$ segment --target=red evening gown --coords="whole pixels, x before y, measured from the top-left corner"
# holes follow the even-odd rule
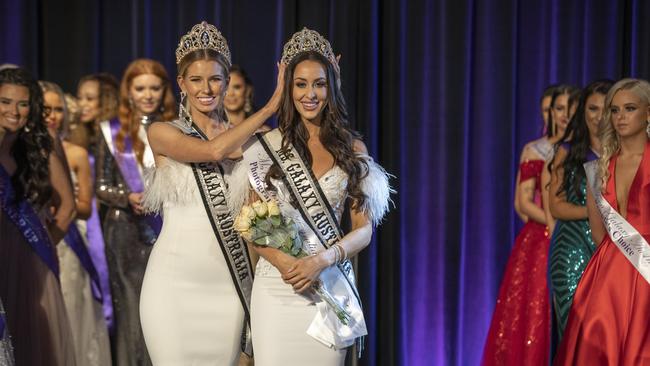
[[[529,219],[517,236],[505,271],[484,349],[482,365],[548,365],[549,359],[551,332],[551,318],[549,292],[547,280],[547,269],[549,246],[549,236],[545,225]],[[541,175],[544,164],[544,160],[529,160],[520,164],[520,181],[535,178],[536,195],[540,195]]]
[[[611,240],[608,234],[604,239],[587,266],[577,288],[563,340],[555,360],[555,365],[650,365],[650,284],[645,280]],[[648,241],[650,240],[650,143],[647,142],[642,159],[629,191],[626,220]],[[610,177],[604,197],[614,209],[618,211],[614,173],[616,165],[616,157],[612,157],[609,166]]]

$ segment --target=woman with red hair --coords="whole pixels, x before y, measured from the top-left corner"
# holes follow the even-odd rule
[[[103,222],[103,228],[115,318],[115,327],[113,340],[114,360],[118,365],[150,364],[140,326],[139,311],[139,297],[147,261],[153,244],[157,237],[162,223],[160,216],[144,214],[141,205],[142,194],[144,190],[144,172],[155,165],[154,157],[147,140],[146,130],[153,121],[169,121],[175,118],[175,102],[166,70],[159,62],[146,59],[137,59],[126,68],[120,87],[120,102],[118,118],[99,123],[103,139],[99,151],[96,190],[98,199],[109,207]]]

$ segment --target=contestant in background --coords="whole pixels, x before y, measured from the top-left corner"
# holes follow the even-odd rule
[[[587,198],[587,208],[594,241],[599,246],[586,268],[576,290],[562,342],[555,360],[555,365],[650,365],[650,277],[650,248],[648,242],[650,237],[650,144],[648,140],[650,115],[650,85],[647,81],[636,79],[624,79],[617,82],[609,91],[605,100],[605,111],[600,134],[602,153],[599,160],[584,165],[588,181]],[[603,213],[607,219],[609,231],[604,223]],[[629,258],[630,253],[641,256]],[[630,259],[638,258],[633,263]]]
[[[86,221],[90,216],[93,193],[93,186],[87,150],[63,139],[62,144],[75,192],[77,219],[71,224],[65,237],[57,246],[57,250],[60,268],[60,282],[74,341],[78,364],[84,365],[111,365],[111,359],[108,329],[103,315],[101,297],[101,287],[98,274],[87,248]],[[44,110],[45,122],[53,139],[65,138],[70,115],[67,102],[63,93],[59,86],[50,82],[40,81],[44,96]]]
[[[551,145],[546,143],[547,138],[546,135],[548,127],[549,113],[552,96],[554,89],[557,85],[550,85],[544,89],[542,96],[540,99],[540,110],[543,121],[543,136],[540,138],[525,145],[524,151],[532,146],[539,146],[541,150],[542,155],[550,154]],[[514,207],[517,214],[524,223],[528,221],[528,217],[521,212],[519,198],[520,186],[519,188],[520,174],[521,173],[518,168],[516,179],[514,197]],[[522,161],[521,154],[520,156],[520,162]],[[541,197],[539,197],[540,201]]]
[[[89,154],[93,157],[97,157],[101,138],[98,124],[102,121],[109,120],[117,116],[119,105],[119,85],[116,79],[111,75],[107,73],[98,73],[83,76],[78,83],[77,96],[78,103],[81,110],[79,119],[80,123],[78,127],[71,131],[68,140],[83,147],[88,150]]]
[[[255,112],[253,101],[254,87],[252,81],[248,76],[245,70],[238,65],[233,65],[230,69],[230,78],[227,91],[224,100],[224,106],[230,125],[235,126],[240,123]],[[259,128],[259,132],[271,130],[266,124]]]
[[[88,154],[94,186],[96,182],[98,154],[102,139],[99,129],[99,122],[113,118],[118,114],[119,100],[118,83],[112,75],[105,73],[100,73],[83,76],[78,84],[77,97],[79,112],[78,121],[71,122],[71,126],[76,126],[65,139],[86,149]],[[102,289],[102,295],[104,315],[111,336],[114,332],[114,319],[113,304],[110,289],[108,268],[101,222],[107,211],[106,205],[99,203],[93,193],[93,199],[91,203],[91,215],[87,221],[87,235],[90,255],[98,272]]]
[[[0,70],[0,239],[0,295],[7,314],[7,326],[11,331],[16,365],[59,365],[64,366],[76,364],[73,340],[58,279],[59,268],[53,243],[58,243],[62,239],[75,215],[75,205],[73,191],[64,164],[53,151],[53,142],[43,120],[43,95],[38,83],[22,68]]]
[[[150,178],[143,204],[146,210],[164,213],[163,227],[147,265],[140,305],[142,325],[149,353],[155,365],[237,365],[243,346],[251,346],[242,335],[248,335],[248,302],[253,274],[246,245],[232,229],[232,223],[248,193],[248,179],[245,167],[231,159],[241,157],[240,147],[278,108],[282,85],[280,75],[277,89],[266,106],[229,130],[223,106],[228,81],[230,54],[226,40],[214,26],[204,22],[196,25],[182,37],[176,51],[177,79],[181,92],[179,119],[170,123],[155,122],[149,129],[148,135],[156,160],[156,169]],[[233,267],[233,259],[239,264]]]
[[[556,222],[551,241],[549,268],[555,329],[556,340],[561,340],[576,287],[588,262],[595,250],[595,245],[592,241],[586,206],[586,178],[583,164],[588,161],[596,160],[600,152],[600,141],[598,137],[598,127],[603,113],[605,96],[613,83],[609,81],[597,81],[590,84],[583,90],[575,113],[568,126],[562,139],[558,142],[559,146],[551,166],[551,180],[549,190],[549,209]]]
[[[528,220],[517,236],[501,283],[496,305],[484,349],[482,365],[509,365],[548,364],[550,358],[551,332],[551,320],[547,276],[549,241],[546,216],[540,201],[543,188],[541,178],[546,163],[552,156],[552,144],[560,138],[559,131],[563,133],[567,122],[553,116],[553,100],[559,110],[561,102],[568,110],[568,96],[574,88],[561,85],[553,88],[553,92],[547,136],[526,145],[521,157],[519,186],[520,208]],[[564,123],[564,127],[555,125]]]
[[[551,143],[552,147],[551,155],[547,160],[541,176],[542,198],[542,205],[544,209],[549,236],[553,232],[555,224],[555,220],[550,212],[550,206],[549,202],[550,198],[549,190],[551,178],[551,171],[550,166],[558,146],[557,144],[563,137],[570,121],[575,113],[580,95],[580,89],[570,85],[561,85],[556,88],[552,96],[549,114],[549,128],[547,132],[548,141]]]
[[[160,63],[147,59],[137,59],[126,68],[120,87],[120,104],[118,118],[99,122],[102,139],[99,143],[96,190],[97,199],[108,207],[103,223],[103,229],[115,319],[115,330],[112,339],[114,352],[113,357],[117,365],[141,365],[150,363],[140,325],[139,308],[140,293],[148,258],[162,224],[160,216],[144,214],[141,204],[144,187],[144,171],[155,167],[154,157],[148,142],[146,130],[153,121],[169,121],[175,117],[175,103],[167,73]]]

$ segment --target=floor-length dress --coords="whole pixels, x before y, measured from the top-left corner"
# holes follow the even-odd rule
[[[607,234],[606,234],[585,270],[575,293],[563,339],[554,362],[555,365],[650,365],[650,284],[644,279]],[[647,143],[638,169],[629,190],[627,201],[627,220],[643,237],[646,241],[650,241],[650,143]],[[618,212],[615,181],[616,155],[609,163],[610,174],[606,189],[602,192],[605,200]]]
[[[482,365],[545,365],[549,362],[551,322],[549,293],[547,278],[549,239],[546,226],[529,219],[517,236],[501,284],[483,354]],[[540,195],[541,175],[545,160],[527,160],[520,164],[520,181],[535,179],[536,195]]]
[[[261,257],[258,262],[251,300],[251,322],[256,366],[306,365],[319,366],[344,365],[346,349],[339,350],[328,348],[306,333],[318,310],[314,302],[310,297],[296,294],[292,287],[284,282],[277,268]],[[347,195],[348,176],[340,167],[335,166],[323,175],[318,181],[335,214],[340,222]],[[274,182],[277,188],[286,190],[281,182]]]
[[[110,134],[103,131],[104,139],[99,141],[99,156],[97,160],[96,183],[96,193],[98,201],[107,207],[102,224],[113,306],[115,325],[114,333],[111,338],[113,352],[112,357],[115,364],[120,366],[133,365],[151,365],[140,324],[139,301],[143,278],[152,246],[148,242],[147,233],[150,231],[142,215],[136,215],[130,206],[128,199],[129,191],[128,184],[120,169],[114,156],[115,152]],[[144,175],[144,170],[153,166],[153,153],[145,142],[143,166],[139,165],[137,174]],[[146,142],[146,133],[143,126],[139,137]]]
[[[162,210],[164,219],[162,230],[155,244],[148,263],[142,290],[140,306],[142,325],[149,353],[155,365],[237,365],[241,352],[241,341],[245,315],[227,264],[206,212],[191,166],[166,157],[150,179],[145,196],[144,204],[148,210],[157,211]],[[238,165],[228,161],[219,163],[230,188],[243,187],[243,193],[247,192],[247,178],[245,170],[238,169]]]
[[[596,248],[591,236],[591,231],[588,219],[576,220],[561,220],[557,219],[551,239],[549,261],[549,270],[552,299],[552,304],[554,312],[556,329],[555,334],[559,342],[563,334],[575,291],[585,268]],[[580,180],[576,182],[576,171],[570,171],[566,176],[573,184],[569,186],[566,195],[566,202],[579,206],[586,206],[586,178],[583,174]],[[598,157],[590,150],[586,161],[592,161]],[[568,144],[563,144],[567,150],[572,147]],[[576,185],[580,192],[576,193]],[[578,169],[583,169],[581,165]]]
[[[20,230],[6,214],[4,210],[0,210],[0,294],[6,314],[6,325],[10,331],[16,365],[45,366],[72,366],[76,364],[74,346],[59,281],[54,273],[29,244]],[[11,185],[10,180],[4,168],[0,165],[0,184]],[[23,214],[12,194],[3,204],[13,205],[16,210]],[[45,247],[49,246],[54,257],[56,249],[49,243],[41,243]]]
[[[78,256],[64,239],[56,246],[60,265],[60,277],[61,287],[74,341],[79,364],[91,366],[96,365],[111,365],[110,345],[108,335],[108,329],[103,314],[102,303],[93,297],[91,286],[91,280],[89,275],[82,265]],[[76,220],[70,225],[75,225],[86,247],[86,221]],[[73,184],[77,184],[76,175],[71,171]]]

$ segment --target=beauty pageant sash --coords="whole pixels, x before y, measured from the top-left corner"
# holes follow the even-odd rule
[[[596,205],[601,215],[610,238],[620,251],[630,262],[647,282],[650,283],[650,245],[638,231],[613,208],[601,193],[600,180],[597,173],[598,161],[596,160],[584,164],[586,175],[595,200]]]
[[[327,249],[342,238],[343,234],[332,208],[311,170],[300,157],[294,146],[289,146],[288,152],[282,150],[282,134],[276,129],[263,135],[259,133],[244,146],[244,159],[249,169],[249,179],[252,186],[263,199],[268,200],[274,197],[275,193],[266,190],[265,178],[269,167],[275,163],[279,165],[285,174],[283,180],[293,200],[297,204],[298,218],[290,213],[296,209],[282,200],[278,200],[283,214],[292,217],[298,226],[303,238],[303,249],[312,255]],[[351,322],[347,325],[342,324],[334,312],[323,301],[317,302],[318,312],[307,331],[309,335],[328,346],[340,349],[351,346],[357,341],[359,355],[363,349],[363,338],[367,333],[361,302],[355,283],[355,277],[351,261],[347,259],[344,263],[329,267],[322,271],[319,278],[322,284],[351,315]]]
[[[549,142],[547,138],[543,138],[536,141],[532,142],[530,146],[539,156],[543,158],[543,160],[547,161],[553,157],[553,145]]]
[[[110,129],[110,141],[108,140],[105,125],[102,127],[104,136],[111,151],[115,159],[117,165],[123,177],[131,192],[144,192],[144,183],[139,169],[139,165],[133,150],[132,141],[129,136],[124,136],[124,151],[120,152],[116,145],[117,137],[121,127],[119,119],[115,118],[107,122]],[[140,236],[146,244],[153,245],[159,234],[162,227],[162,220],[160,216],[155,214],[144,214],[139,216],[146,224],[144,228],[147,232]],[[150,149],[147,140],[143,139],[146,147],[145,150]]]
[[[97,200],[94,194],[91,201],[91,215],[86,222],[87,228],[86,234],[88,242],[88,251],[91,258],[98,273],[101,286],[102,296],[102,311],[110,333],[113,334],[114,330],[114,324],[112,298],[109,280],[108,266],[105,254],[105,246],[102,229],[100,221]],[[88,154],[91,171],[91,175],[94,181],[96,176],[95,171],[95,157],[90,148]]]
[[[91,258],[87,247],[86,246],[81,234],[78,229],[74,220],[70,225],[64,239],[65,243],[71,248],[79,260],[82,266],[89,276],[91,281],[91,287],[93,296],[97,301],[102,302],[102,294],[100,281],[98,272]]]
[[[59,266],[55,251],[47,231],[40,220],[36,212],[31,205],[26,199],[17,200],[10,176],[2,166],[0,166],[0,204],[1,208],[5,214],[19,230],[28,244],[59,280]]]
[[[250,301],[254,274],[246,243],[242,240],[237,231],[233,229],[234,219],[227,203],[227,185],[221,166],[215,162],[204,162],[191,164],[207,214],[231,274],[232,279],[245,312],[245,323],[242,338],[242,351],[252,356],[252,340],[250,330]],[[182,131],[190,136],[205,140],[209,140],[196,125],[192,123],[191,128],[183,128]]]

